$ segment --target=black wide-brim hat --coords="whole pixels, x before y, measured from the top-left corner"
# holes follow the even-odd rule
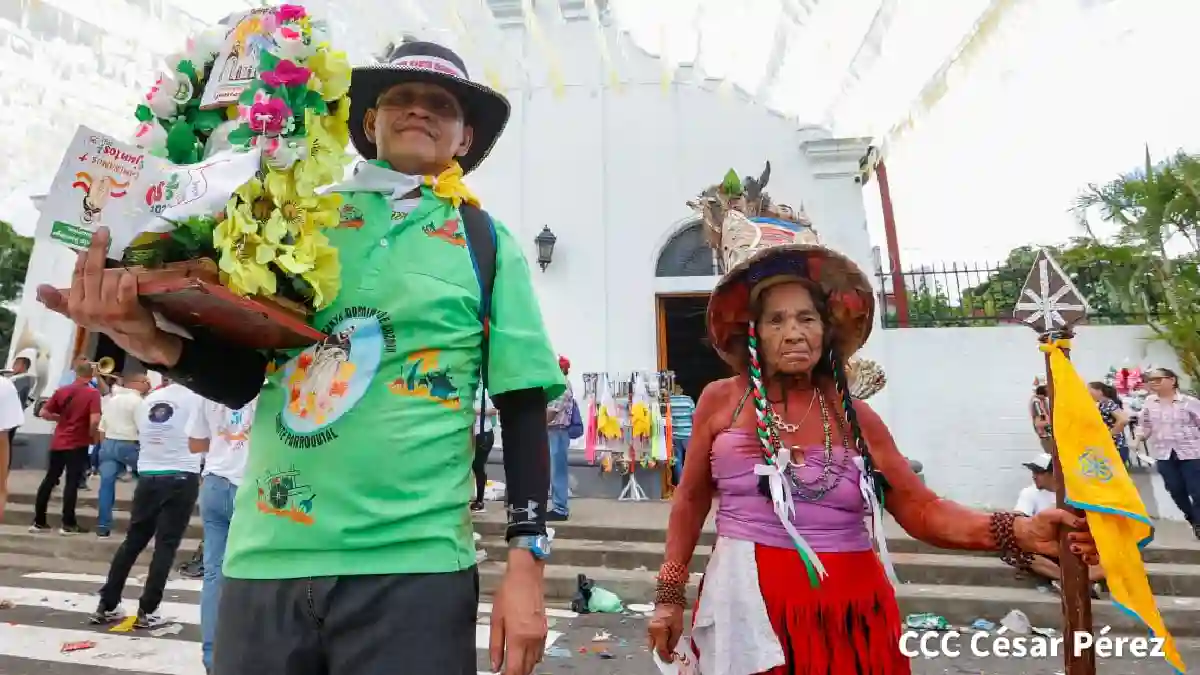
[[[390,87],[407,82],[423,82],[443,86],[455,96],[464,110],[465,124],[473,129],[473,139],[469,151],[458,159],[464,173],[468,173],[487,157],[506,126],[510,113],[510,104],[502,94],[471,80],[463,60],[450,49],[431,42],[407,42],[395,48],[383,62],[353,69],[349,93],[350,101],[349,125],[351,140],[356,150],[367,160],[377,159],[377,146],[367,138],[363,124],[367,110],[374,107],[380,95]]]

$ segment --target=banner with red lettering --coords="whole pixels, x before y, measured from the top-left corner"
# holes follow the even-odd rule
[[[94,230],[101,225],[107,226],[111,234],[110,258],[119,260],[127,247],[140,234],[171,231],[178,222],[194,216],[209,215],[221,211],[231,194],[254,175],[259,167],[261,153],[257,150],[246,152],[232,150],[218,153],[197,164],[181,166],[172,164],[133,145],[81,126],[71,143],[42,206],[37,233],[76,249],[87,248]]]

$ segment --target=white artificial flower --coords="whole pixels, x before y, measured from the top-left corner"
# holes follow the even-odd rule
[[[168,119],[174,118],[178,113],[179,107],[190,100],[194,92],[193,85],[187,77],[177,73],[162,72],[143,100],[157,118]]]
[[[307,145],[294,139],[283,140],[285,139],[260,137],[255,139],[256,144],[262,148],[266,164],[277,171],[284,171],[307,156]]]
[[[214,129],[210,135],[205,147],[203,158],[207,159],[215,154],[233,148],[232,144],[228,141],[230,133],[238,128],[241,124],[240,120],[224,121]]]
[[[311,44],[306,44],[301,34],[293,28],[281,27],[274,32],[272,38],[276,47],[271,51],[282,60],[289,60],[299,64],[303,59],[313,56],[316,52],[315,46]]]
[[[139,124],[133,135],[133,143],[153,155],[162,157],[166,157],[166,146],[168,134],[161,124],[156,121]]]

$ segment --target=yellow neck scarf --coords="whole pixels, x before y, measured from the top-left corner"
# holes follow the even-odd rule
[[[437,197],[450,201],[456,209],[464,202],[476,207],[480,207],[480,201],[470,190],[463,181],[463,171],[458,162],[454,162],[437,177],[426,175],[423,180],[424,185],[428,186]]]

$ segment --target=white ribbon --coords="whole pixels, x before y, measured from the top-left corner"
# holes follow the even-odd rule
[[[423,176],[416,176],[405,174],[364,161],[357,166],[354,174],[350,179],[334,185],[327,189],[328,192],[372,192],[388,194],[392,195],[393,200],[401,199],[423,184]]]
[[[818,556],[796,530],[792,522],[795,512],[795,506],[793,501],[791,485],[787,471],[792,466],[789,449],[781,448],[777,451],[773,464],[755,464],[755,475],[768,476],[768,483],[775,512],[789,535],[802,554],[810,560],[820,579],[826,578],[827,573]]]
[[[868,518],[871,522],[871,536],[878,546],[879,554],[885,568],[886,574],[893,585],[897,587],[900,583],[887,547],[881,506],[878,501],[868,475],[864,468],[864,459],[859,456],[854,458],[855,465],[859,468],[860,476],[859,487],[870,512]]]

